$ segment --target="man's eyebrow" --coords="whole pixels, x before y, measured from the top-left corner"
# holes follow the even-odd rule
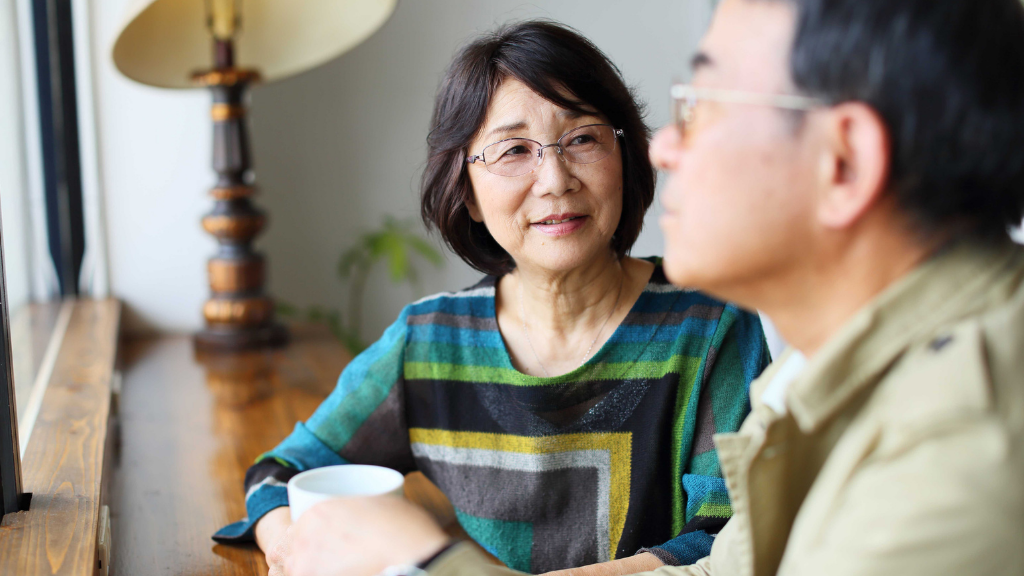
[[[507,133],[525,129],[527,125],[525,121],[519,121],[496,127],[488,133],[488,136],[493,136],[497,134]]]
[[[695,72],[702,68],[713,67],[714,63],[713,59],[705,52],[699,51],[692,57],[690,65],[691,65],[691,70]]]

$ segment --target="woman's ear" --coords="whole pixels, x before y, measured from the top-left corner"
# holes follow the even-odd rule
[[[482,223],[483,221],[482,213],[479,208],[476,202],[475,195],[471,190],[464,201],[470,216],[475,222]]]
[[[879,202],[887,188],[891,166],[891,148],[890,135],[883,119],[871,107],[859,102],[839,104],[827,112],[828,116],[824,120],[825,140],[820,173],[823,180],[822,193],[819,198],[818,215],[819,222],[828,228],[839,229],[849,227],[858,221]]]

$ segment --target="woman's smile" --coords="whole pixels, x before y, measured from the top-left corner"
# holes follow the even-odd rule
[[[553,237],[561,237],[566,236],[578,231],[586,225],[589,220],[589,216],[583,214],[573,213],[567,213],[563,214],[552,214],[530,224],[530,227],[546,235]]]

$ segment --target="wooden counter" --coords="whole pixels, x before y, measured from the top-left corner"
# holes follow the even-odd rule
[[[267,569],[262,553],[254,546],[217,545],[209,536],[223,525],[246,516],[242,490],[245,471],[258,455],[270,449],[291,432],[297,421],[306,419],[332,389],[349,356],[327,333],[307,330],[294,335],[292,345],[277,351],[197,358],[187,336],[123,343],[123,384],[117,410],[120,426],[110,489],[113,552],[112,571],[121,576],[150,575],[266,575]],[[446,498],[417,472],[407,479],[407,497],[425,506],[454,535],[461,533]]]
[[[65,302],[66,327],[52,345],[55,352],[45,368],[34,362],[31,369],[45,374],[37,389],[28,388],[32,395],[39,393],[38,416],[30,419],[31,432],[22,461],[23,490],[33,493],[29,510],[5,515],[0,526],[0,575],[23,576],[49,575],[92,576],[100,570],[103,557],[96,551],[106,544],[106,526],[103,521],[103,502],[107,476],[104,472],[111,438],[108,431],[114,365],[119,325],[120,304],[114,300]],[[48,314],[39,321],[47,325],[55,308],[42,310]],[[47,338],[40,336],[38,350],[42,347]]]

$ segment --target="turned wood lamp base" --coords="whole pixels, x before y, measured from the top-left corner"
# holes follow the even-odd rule
[[[230,46],[218,43],[218,69],[194,74],[194,81],[211,89],[213,100],[211,114],[214,125],[213,166],[218,175],[216,186],[209,192],[215,201],[213,210],[202,219],[203,228],[218,240],[218,251],[208,262],[208,273],[211,295],[203,307],[206,328],[194,336],[195,348],[201,351],[235,351],[284,345],[288,340],[287,330],[275,320],[273,300],[264,293],[265,267],[264,257],[252,249],[253,240],[265,227],[267,216],[250,201],[256,190],[251,182],[251,162],[244,99],[248,85],[259,80],[258,72],[233,67]]]

